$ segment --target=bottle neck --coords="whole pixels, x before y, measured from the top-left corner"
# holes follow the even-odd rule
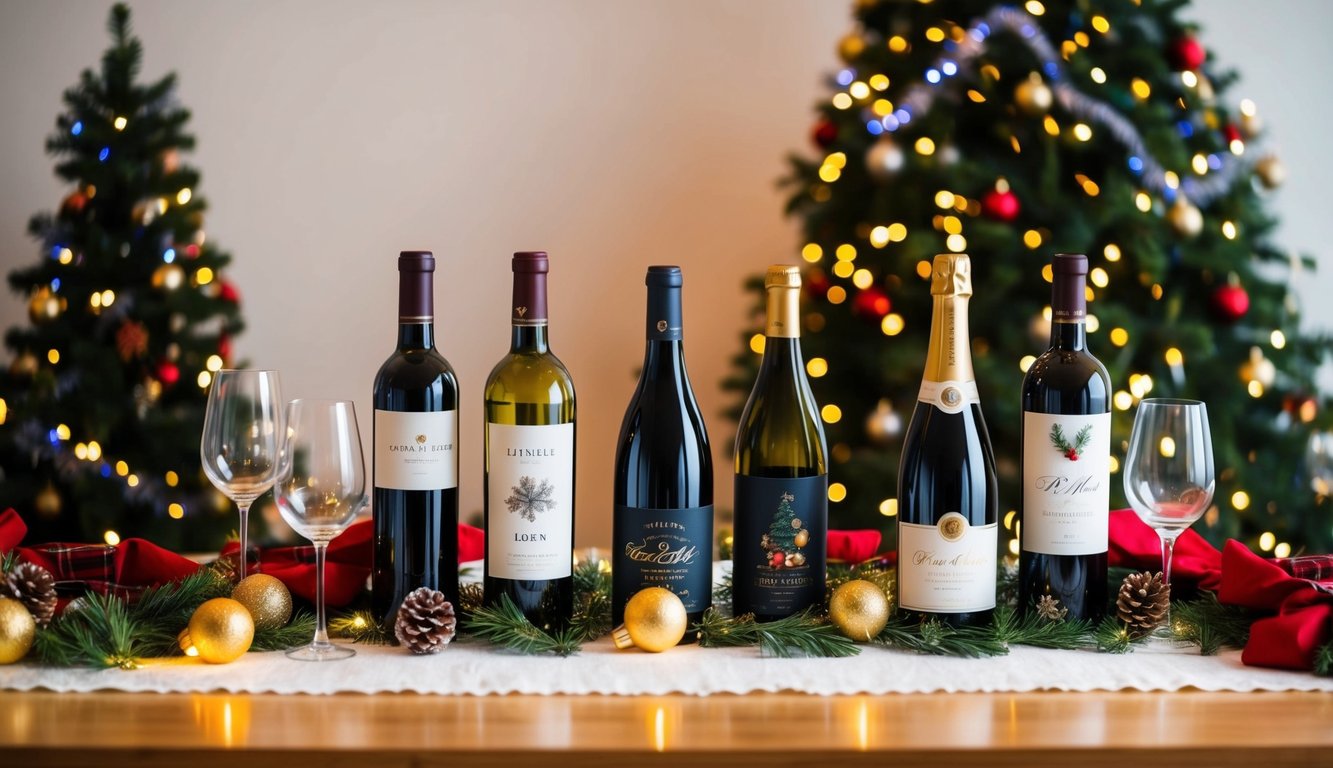
[[[975,380],[970,351],[970,337],[968,321],[968,297],[936,294],[933,298],[932,322],[926,364],[923,379],[929,382],[970,382]]]
[[[515,271],[513,285],[511,352],[546,353],[549,349],[547,302],[547,274],[543,272]]]
[[[1080,351],[1087,348],[1086,324],[1083,320],[1077,321],[1052,321],[1050,343],[1051,348],[1073,351]]]
[[[1057,272],[1054,276],[1052,287],[1052,309],[1051,348],[1070,350],[1081,350],[1086,348],[1086,297],[1085,276],[1080,273],[1067,273]]]
[[[799,339],[800,331],[799,304],[800,287],[787,286],[769,286],[767,290],[767,308],[765,334],[770,340],[776,338]],[[799,343],[794,345],[799,349]]]
[[[405,351],[431,349],[434,345],[433,320],[433,274],[428,271],[400,271],[399,327],[398,334],[398,348]]]

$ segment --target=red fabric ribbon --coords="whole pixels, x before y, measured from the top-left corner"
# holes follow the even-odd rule
[[[1256,555],[1243,545],[1231,539],[1226,543],[1222,555],[1222,578],[1218,596],[1221,603],[1264,611],[1275,611],[1275,615],[1259,619],[1252,623],[1249,640],[1242,654],[1242,662],[1248,665],[1304,670],[1313,669],[1316,651],[1333,637],[1333,595],[1319,589],[1308,580],[1293,577],[1277,565]]]
[[[860,563],[875,556],[878,551],[882,538],[881,532],[877,530],[836,530],[830,529],[827,533],[827,557],[829,561],[839,561],[851,563]]]
[[[1161,542],[1157,533],[1129,509],[1111,511],[1109,522],[1109,566],[1155,571],[1161,571]],[[1216,591],[1222,582],[1222,555],[1199,534],[1187,529],[1176,541],[1173,550],[1171,579],[1173,583],[1188,583],[1207,590]]]

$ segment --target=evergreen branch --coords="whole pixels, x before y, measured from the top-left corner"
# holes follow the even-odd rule
[[[268,629],[256,629],[250,651],[282,651],[308,644],[315,634],[315,615],[305,609],[297,612],[285,626]]]
[[[1098,650],[1106,653],[1123,654],[1131,651],[1134,644],[1145,639],[1147,635],[1136,638],[1132,637],[1124,623],[1119,620],[1115,615],[1111,614],[1106,616],[1097,626],[1093,633],[1093,638]]]
[[[956,628],[935,619],[919,622],[895,616],[872,642],[878,645],[932,655],[942,655],[974,658],[1005,655],[1009,651],[993,628]]]
[[[1321,646],[1317,651],[1313,670],[1316,675],[1323,676],[1333,676],[1333,641],[1332,641]]]
[[[1177,641],[1198,645],[1202,655],[1214,655],[1223,647],[1243,647],[1248,639],[1253,616],[1243,608],[1222,605],[1214,592],[1203,592],[1197,599],[1175,603],[1171,608],[1172,634]]]
[[[1089,443],[1091,439],[1092,426],[1089,424],[1081,428],[1075,437],[1074,446],[1075,452],[1081,452]]]
[[[43,663],[59,666],[84,666],[88,667],[133,669],[138,666],[137,659],[143,654],[136,644],[141,632],[141,627],[130,614],[124,601],[112,595],[88,594],[76,611],[66,613],[37,635],[34,645],[37,656]]]
[[[12,570],[18,561],[18,551],[15,549],[6,553],[0,561],[0,574],[5,574]]]
[[[336,617],[329,622],[328,630],[331,636],[344,639],[350,639],[355,643],[359,643],[371,645],[389,645],[389,633],[383,628],[370,611],[360,610]]]
[[[600,588],[586,593],[579,593],[571,623],[570,630],[580,643],[593,641],[611,632],[611,599],[608,583],[605,589]]]
[[[712,594],[712,602],[714,606],[727,606],[729,610],[733,600],[733,575],[730,573],[725,573],[718,582],[713,585]]]
[[[467,628],[469,634],[497,645],[527,654],[549,653],[564,657],[579,652],[581,644],[572,629],[566,629],[552,635],[533,625],[507,595],[502,594],[498,605],[478,607],[472,614]]]
[[[772,622],[756,622],[750,614],[737,618],[728,618],[711,607],[691,630],[698,633],[701,647],[745,647],[758,646],[763,654],[785,658],[799,655],[818,657],[843,657],[856,655],[861,651],[857,645],[837,631],[835,627],[820,620],[809,610]]]
[[[1021,617],[1011,606],[1001,605],[995,610],[993,626],[995,639],[1008,646],[1017,645],[1069,650],[1085,647],[1093,630],[1091,623],[1085,620],[1066,620],[1054,621],[1042,618],[1033,612]]]

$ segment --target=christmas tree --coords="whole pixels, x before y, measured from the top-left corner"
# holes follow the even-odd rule
[[[216,549],[235,520],[233,509],[212,490],[200,471],[199,442],[211,374],[230,363],[232,339],[242,328],[236,291],[220,274],[231,259],[205,238],[199,173],[182,162],[181,153],[193,148],[194,138],[184,131],[190,114],[175,102],[175,76],[140,85],[141,43],[131,36],[129,9],[117,4],[110,13],[111,46],[102,57],[100,71],[86,70],[63,97],[65,106],[46,148],[57,159],[56,174],[71,185],[57,212],[34,215],[28,230],[42,245],[39,262],[9,274],[10,287],[28,297],[31,325],[11,328],[4,338],[14,360],[0,380],[0,506],[16,506],[30,527],[29,540],[114,540],[127,535],[147,536],[167,546]]]
[[[783,493],[773,516],[768,533],[764,534],[761,544],[764,550],[769,553],[770,564],[775,567],[798,567],[805,564],[805,557],[801,550],[809,541],[809,532],[796,514],[791,502],[795,499],[790,493]]]
[[[1182,18],[1184,0],[1031,0],[1019,6],[972,0],[926,3],[863,0],[856,5],[854,30],[837,46],[845,66],[834,74],[811,135],[816,153],[791,158],[789,213],[803,222],[805,275],[803,348],[831,447],[831,526],[893,528],[901,436],[918,391],[930,320],[929,275],[934,253],[969,252],[976,292],[971,301],[974,364],[1000,476],[1005,546],[1015,553],[1021,377],[1048,343],[1051,256],[1059,251],[1089,254],[1089,345],[1109,369],[1113,384],[1112,505],[1124,506],[1119,469],[1137,402],[1146,396],[1203,399],[1209,410],[1217,473],[1215,501],[1197,528],[1215,543],[1230,536],[1274,554],[1333,549],[1329,513],[1302,462],[1310,432],[1327,421],[1313,378],[1328,349],[1328,339],[1303,333],[1291,282],[1314,262],[1282,252],[1268,241],[1275,222],[1265,208],[1264,193],[1282,182],[1281,162],[1263,151],[1261,121],[1254,104],[1227,93],[1235,78],[1199,42],[1198,31]],[[759,356],[746,350],[727,385],[743,393],[752,380]],[[761,349],[762,337],[747,336],[751,350]]]

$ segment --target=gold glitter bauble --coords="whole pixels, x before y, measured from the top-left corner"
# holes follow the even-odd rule
[[[8,598],[0,598],[0,664],[11,664],[24,658],[32,646],[36,631],[35,619],[22,602]]]
[[[151,283],[154,288],[170,291],[176,290],[184,283],[185,275],[184,270],[178,265],[173,263],[163,265],[157,268],[151,278]]]
[[[61,300],[48,285],[34,290],[29,299],[29,312],[30,318],[36,325],[53,320],[59,317],[64,308]]]
[[[687,612],[680,598],[669,590],[659,587],[649,587],[638,592],[630,598],[625,608],[624,623],[613,632],[613,638],[617,648],[637,647],[648,652],[661,652],[677,645],[684,636],[687,626]]]
[[[189,620],[188,628],[179,638],[182,649],[189,653],[189,647],[193,647],[198,657],[205,662],[218,664],[232,662],[248,651],[253,639],[255,625],[249,611],[238,601],[228,598],[213,598],[199,606]]]
[[[293,607],[291,594],[285,584],[275,577],[265,574],[252,574],[239,582],[233,590],[231,598],[242,604],[251,614],[256,630],[275,629],[286,625],[291,616]]]
[[[858,579],[844,583],[835,590],[830,600],[829,611],[831,621],[843,635],[855,641],[862,642],[872,640],[885,626],[889,616],[889,601],[881,588],[866,580]]]
[[[1203,229],[1204,220],[1201,211],[1182,196],[1178,197],[1176,203],[1167,211],[1167,219],[1175,231],[1182,236],[1191,238],[1197,236]]]
[[[1286,180],[1286,169],[1278,157],[1270,154],[1265,156],[1256,162],[1254,169],[1255,174],[1266,189],[1276,189]]]
[[[1046,114],[1050,109],[1053,103],[1053,94],[1051,89],[1043,80],[1040,75],[1034,72],[1029,75],[1028,79],[1022,82],[1015,88],[1014,97],[1015,102],[1023,112],[1030,116],[1040,116]]]

